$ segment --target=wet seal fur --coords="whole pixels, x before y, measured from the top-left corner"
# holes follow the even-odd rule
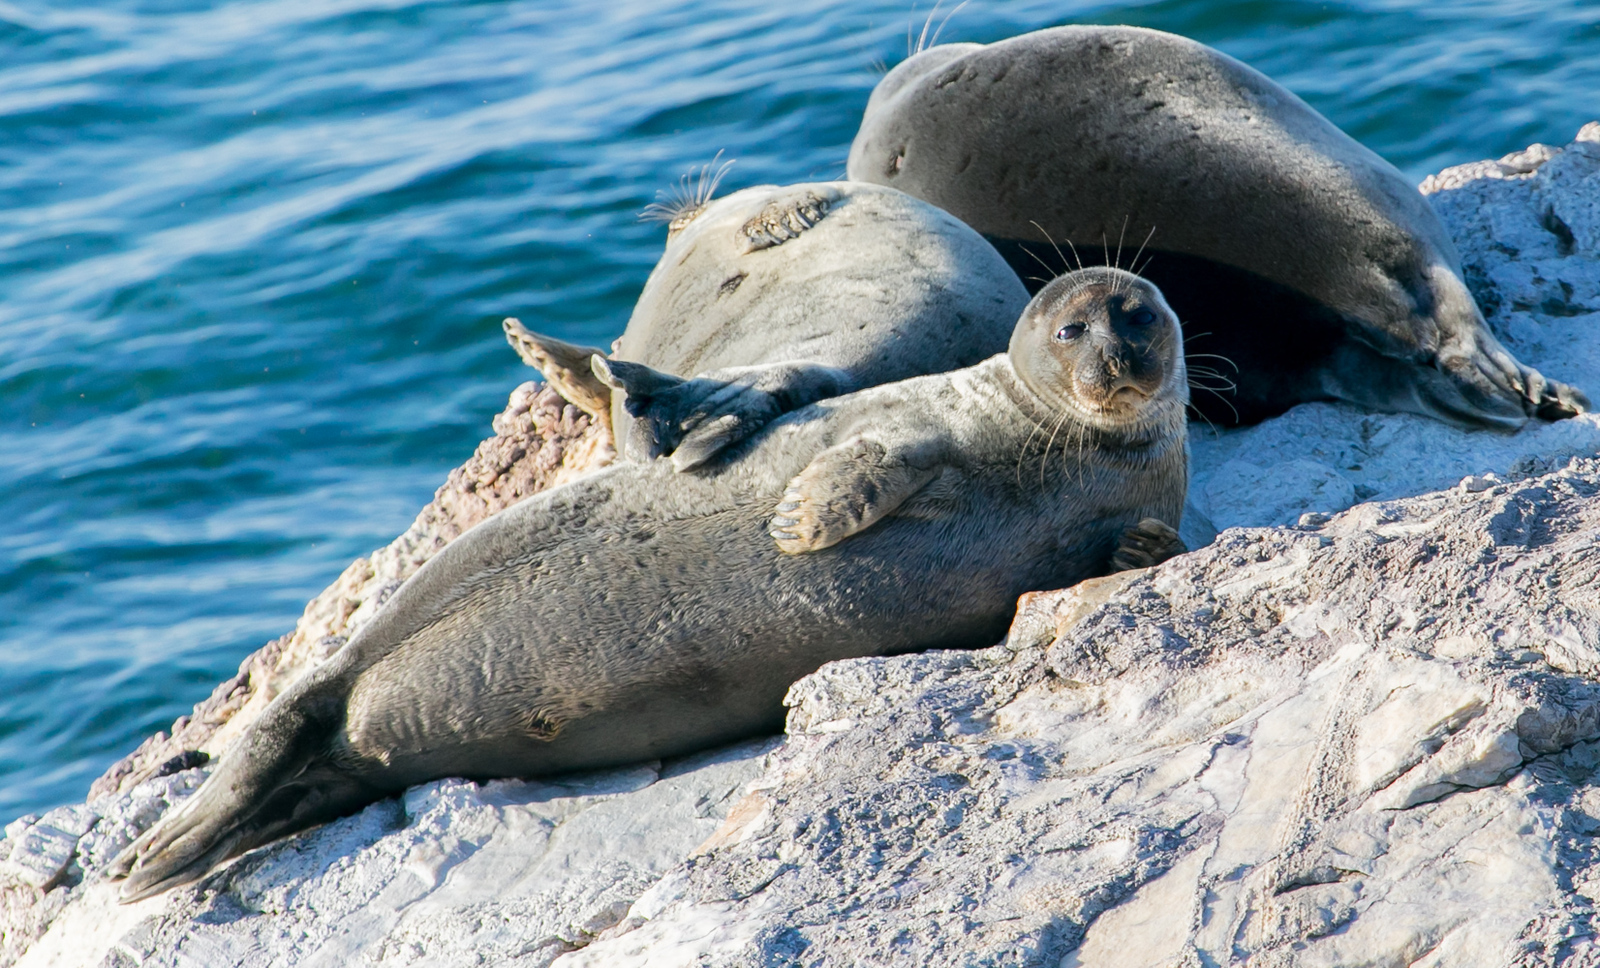
[[[781,728],[788,685],[829,661],[865,655],[992,645],[1003,636],[1019,595],[1105,573],[1126,530],[1150,532],[1150,517],[1178,524],[1187,487],[1186,379],[1179,326],[1154,286],[1126,273],[1096,269],[1063,277],[1040,293],[1017,321],[1009,350],[969,368],[876,387],[820,402],[779,419],[698,474],[677,473],[668,461],[623,462],[521,502],[471,529],[424,565],[340,652],[281,694],[225,755],[205,785],[113,861],[128,902],[199,877],[235,855],[433,778],[537,775],[650,760]]]
[[[639,460],[669,454],[681,471],[699,466],[784,412],[860,388],[968,366],[1004,350],[1029,295],[999,254],[974,231],[942,210],[890,188],[836,182],[749,188],[714,201],[697,199],[695,207],[676,215],[669,240],[611,357],[684,378],[658,383],[636,379],[625,397],[591,374],[591,361],[607,354],[545,337],[507,319],[508,340],[565,397],[592,413],[608,403],[620,453]]]
[[[1255,422],[1310,400],[1342,400],[1375,410],[1417,412],[1462,426],[1514,430],[1534,416],[1555,420],[1589,408],[1584,394],[1519,363],[1495,338],[1462,280],[1458,252],[1426,200],[1394,167],[1350,138],[1292,93],[1232,57],[1180,36],[1133,27],[1069,26],[1030,33],[988,45],[954,44],[924,49],[892,70],[874,90],[848,159],[850,179],[893,186],[948,210],[991,239],[1023,277],[1049,278],[1070,262],[1049,240],[1089,261],[1127,259],[1147,236],[1149,262],[1131,267],[1159,285],[1184,323],[1201,412],[1217,423]]]

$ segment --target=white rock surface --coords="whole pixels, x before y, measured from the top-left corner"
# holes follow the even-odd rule
[[[1187,536],[1217,543],[1156,569],[1030,597],[1003,647],[833,664],[794,687],[788,736],[683,760],[547,783],[442,781],[247,857],[196,886],[120,907],[95,872],[204,775],[194,768],[8,826],[0,848],[0,965],[996,965],[1600,965],[1594,903],[1600,892],[1600,509],[1600,425],[1593,414],[1508,435],[1462,432],[1420,418],[1312,404],[1251,429],[1197,434]],[[1600,398],[1600,125],[1588,125],[1574,144],[1446,170],[1423,185],[1457,236],[1470,279],[1499,335],[1527,362]]]
[[[108,966],[343,965],[351,963],[543,966],[615,925],[635,900],[714,832],[777,740],[762,740],[677,761],[587,775],[560,782],[499,781],[482,785],[450,779],[411,789],[402,799],[380,802],[357,815],[254,853],[197,888],[175,891],[129,908],[119,908],[105,888],[88,890],[78,906],[102,916],[131,912],[107,931],[68,910],[20,959],[19,966],[104,964]],[[149,782],[126,800],[157,805],[149,820],[198,785],[202,769]],[[124,834],[83,845],[91,867],[101,864],[129,841]],[[89,806],[109,811],[101,825],[121,820],[116,805],[98,801]]]

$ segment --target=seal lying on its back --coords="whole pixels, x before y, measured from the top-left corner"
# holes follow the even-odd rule
[[[624,401],[591,375],[590,362],[604,353],[530,333],[512,319],[505,325],[513,346],[569,400],[600,418],[609,406],[619,451],[641,460],[670,452],[678,469],[694,467],[784,412],[856,389],[971,365],[1004,350],[1028,293],[995,249],[952,215],[893,189],[845,182],[749,188],[680,214],[613,356],[693,380],[636,381]]]
[[[849,178],[898,188],[944,208],[990,238],[1024,278],[1041,275],[1037,257],[1059,272],[1064,262],[1050,242],[1072,243],[1085,261],[1124,244],[1130,254],[1153,229],[1148,266],[1134,268],[1160,286],[1185,325],[1190,352],[1229,360],[1215,368],[1238,384],[1236,396],[1199,395],[1194,404],[1214,422],[1254,422],[1309,400],[1340,399],[1374,409],[1418,412],[1461,425],[1517,429],[1531,416],[1562,418],[1588,408],[1585,396],[1520,364],[1492,335],[1460,275],[1459,256],[1429,204],[1395,168],[1347,136],[1289,91],[1223,53],[1177,35],[1130,27],[1073,26],[1042,30],[988,45],[956,44],[925,49],[892,70],[873,92],[848,159]]]
[[[113,865],[128,876],[121,896],[130,901],[195,878],[236,854],[433,778],[523,776],[613,765],[678,754],[781,727],[786,688],[827,661],[863,655],[990,645],[1003,634],[1019,594],[1103,574],[1123,531],[1150,516],[1177,525],[1186,492],[1186,377],[1177,322],[1154,286],[1126,273],[1098,268],[1061,278],[1037,295],[1016,324],[1009,351],[963,370],[881,386],[818,403],[779,420],[698,474],[676,473],[668,461],[622,463],[533,497],[476,526],[424,565],[341,652],[283,693],[243,735],[194,797],[138,840]],[[649,373],[639,364],[611,363],[611,376],[626,385]]]

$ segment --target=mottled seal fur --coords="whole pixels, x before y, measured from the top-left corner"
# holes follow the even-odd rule
[[[696,474],[677,473],[668,461],[624,462],[533,497],[476,526],[425,564],[343,650],[282,694],[245,733],[196,795],[139,839],[112,866],[128,876],[121,895],[130,901],[199,876],[231,856],[432,778],[525,776],[649,760],[780,728],[788,685],[829,661],[862,655],[991,645],[1003,635],[1019,594],[1104,574],[1123,533],[1148,517],[1178,524],[1186,488],[1186,379],[1178,324],[1154,287],[1126,273],[1096,269],[1064,277],[1039,293],[1016,323],[1009,350],[970,368],[883,385],[817,403],[779,419]],[[626,385],[645,368],[619,361],[610,376]]]
[[[642,459],[670,453],[678,469],[694,468],[782,413],[855,389],[971,365],[1004,349],[1029,294],[993,247],[954,216],[890,187],[835,182],[748,188],[678,214],[664,254],[649,279],[612,357],[690,379],[659,385],[636,381],[626,399],[590,376],[589,360],[606,354],[531,333],[510,319],[505,326],[513,346],[571,401],[591,411],[609,401],[620,452]]]
[[[1585,396],[1517,362],[1493,335],[1461,278],[1459,257],[1443,226],[1422,196],[1394,167],[1340,131],[1295,95],[1232,57],[1180,36],[1132,27],[1069,26],[1033,32],[989,45],[953,44],[924,50],[893,69],[874,90],[849,156],[848,178],[898,188],[948,210],[993,240],[1022,276],[1047,279],[1072,259],[1069,242],[1085,262],[1127,260],[1148,236],[1147,261],[1136,269],[1159,285],[1184,323],[1197,389],[1195,405],[1216,423],[1255,422],[1303,401],[1337,399],[1378,410],[1418,412],[1460,425],[1516,429],[1531,416],[1559,418],[1588,408]]]

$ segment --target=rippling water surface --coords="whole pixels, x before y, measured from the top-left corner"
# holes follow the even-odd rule
[[[861,109],[881,72],[906,56],[908,27],[921,31],[928,4],[849,2],[380,2],[376,0],[102,3],[0,2],[0,819],[82,798],[89,781],[143,737],[185,712],[258,645],[291,628],[303,605],[352,559],[393,538],[483,435],[509,390],[529,375],[504,344],[497,321],[508,313],[568,339],[605,344],[620,331],[665,235],[636,214],[682,174],[722,149],[737,160],[725,188],[840,176]],[[1217,46],[1277,78],[1414,178],[1451,163],[1498,155],[1536,141],[1562,143],[1600,112],[1600,2],[1577,0],[1175,0],[1114,3],[973,1],[948,22],[942,39],[984,41],[1065,22],[1130,23],[1180,32]]]

